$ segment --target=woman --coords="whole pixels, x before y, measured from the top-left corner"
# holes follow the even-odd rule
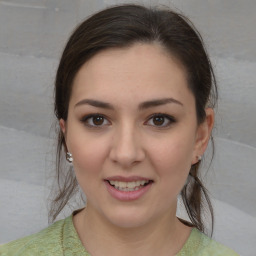
[[[53,221],[76,190],[78,183],[86,197],[86,207],[75,212],[69,217],[34,235],[6,244],[0,249],[1,255],[187,255],[237,255],[236,253],[204,235],[205,228],[201,216],[204,212],[202,205],[204,199],[207,203],[213,218],[212,209],[206,190],[198,177],[199,165],[208,143],[214,122],[214,113],[213,109],[217,94],[213,71],[199,34],[193,26],[185,17],[170,10],[149,9],[138,5],[124,5],[106,9],[94,15],[80,25],[71,36],[63,53],[56,76],[55,91],[55,112],[60,125],[57,168],[59,181],[64,170],[61,157],[64,152],[67,161],[71,166],[63,184],[53,203],[51,214]],[[191,221],[190,223],[176,218],[177,198],[180,193]]]

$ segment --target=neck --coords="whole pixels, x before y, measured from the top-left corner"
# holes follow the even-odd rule
[[[74,223],[79,236],[83,244],[89,253],[94,256],[103,255],[121,255],[125,256],[132,255],[173,255],[179,252],[190,234],[191,229],[180,222],[175,215],[176,211],[171,210],[166,214],[156,220],[152,220],[150,223],[138,227],[126,228],[118,227],[107,221],[96,213],[90,211],[88,207],[74,217]]]

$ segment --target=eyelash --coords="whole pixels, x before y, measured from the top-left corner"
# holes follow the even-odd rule
[[[174,117],[167,114],[161,113],[156,113],[152,115],[151,115],[144,124],[154,127],[159,128],[167,128],[177,121],[176,120]],[[84,116],[81,120],[82,123],[87,126],[91,128],[100,128],[111,124],[105,116],[101,114],[89,114],[91,115]],[[164,125],[160,124],[161,125],[152,124],[148,124],[151,119],[152,121],[152,123],[154,118],[164,118]],[[93,118],[101,118],[103,119],[103,123],[98,125],[96,124],[90,123],[89,124],[90,118],[93,123]],[[105,123],[106,121],[107,123],[107,124]],[[166,123],[167,120],[167,125]]]
[[[147,121],[145,122],[148,123],[151,119],[153,123],[153,118],[164,118],[164,125],[154,125],[156,124],[149,125],[157,128],[167,128],[172,125],[172,124],[176,122],[176,119],[174,117],[167,114],[161,113],[158,113],[151,115]],[[166,123],[167,120],[167,125]]]
[[[109,125],[110,123],[104,115],[100,114],[89,114],[91,115],[84,116],[81,120],[82,123],[87,126],[91,128],[101,128],[102,126]],[[90,118],[93,123],[93,118],[100,118],[98,117],[103,118],[103,124],[100,125],[90,124],[89,123]],[[105,121],[109,122],[107,123],[109,124],[104,124]]]

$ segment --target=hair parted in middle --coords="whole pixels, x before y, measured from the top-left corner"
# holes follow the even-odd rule
[[[198,124],[202,123],[205,119],[205,107],[214,107],[217,99],[217,88],[214,73],[202,39],[199,33],[188,18],[168,8],[146,7],[139,5],[130,4],[110,7],[93,15],[80,24],[75,30],[68,41],[61,58],[57,72],[55,83],[55,114],[58,120],[62,119],[67,120],[69,102],[71,95],[73,82],[76,75],[84,63],[85,63],[98,53],[104,50],[114,48],[123,48],[131,46],[136,43],[154,44],[158,44],[164,48],[167,54],[175,58],[183,67],[187,76],[188,86],[195,98],[197,119]],[[181,195],[189,217],[193,225],[200,230],[205,232],[205,227],[201,215],[203,207],[203,202],[206,200],[211,216],[213,226],[213,212],[211,203],[206,190],[199,178],[199,162],[191,166],[190,175],[188,181],[181,191]],[[59,128],[58,133],[58,140],[56,166],[57,176],[59,187],[58,193],[52,202],[49,216],[52,221],[56,218],[61,211],[75,192],[78,185],[73,171],[65,172],[62,160],[65,159],[66,149],[65,140],[63,134]]]

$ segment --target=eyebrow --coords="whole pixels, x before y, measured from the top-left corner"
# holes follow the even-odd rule
[[[75,104],[75,107],[82,105],[90,105],[95,107],[107,109],[112,109],[113,111],[114,107],[111,104],[104,102],[96,100],[90,99],[84,99]]]
[[[173,98],[165,98],[161,99],[152,100],[144,102],[143,102],[139,104],[139,109],[141,110],[146,109],[152,107],[163,105],[170,103],[174,103],[182,106],[184,105],[179,101]]]
[[[138,109],[140,110],[147,109],[152,107],[164,105],[169,103],[173,103],[183,106],[183,104],[179,101],[173,98],[162,98],[164,99],[159,99],[151,100],[140,103]],[[75,107],[82,105],[90,105],[99,108],[114,110],[114,106],[113,106],[109,103],[91,99],[84,99],[75,104]]]

